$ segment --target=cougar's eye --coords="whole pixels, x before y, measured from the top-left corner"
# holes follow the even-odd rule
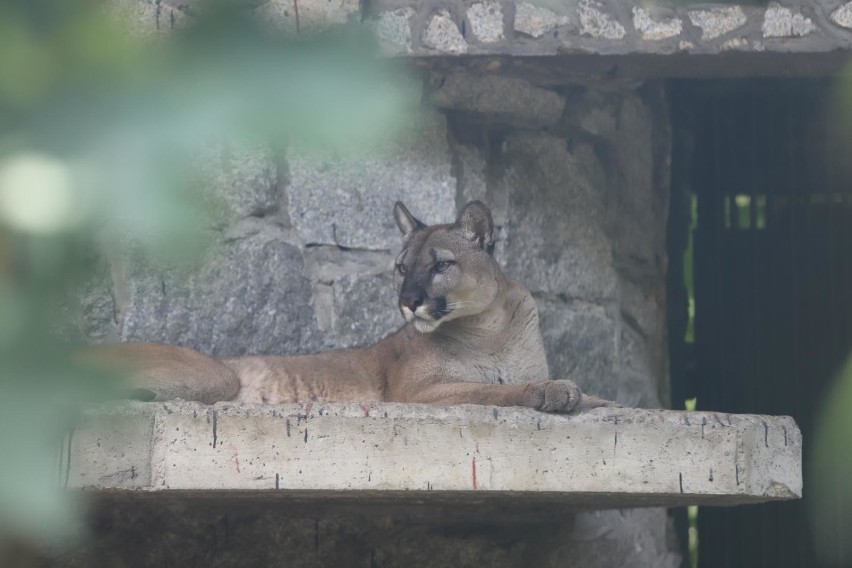
[[[401,264],[397,264],[396,267],[400,274],[403,275],[406,273],[406,270],[404,265],[400,263]]]
[[[451,264],[451,262],[447,261],[440,261],[435,264],[434,267],[435,272],[440,273],[441,273],[447,270]]]

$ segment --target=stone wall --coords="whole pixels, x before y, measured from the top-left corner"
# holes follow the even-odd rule
[[[104,501],[93,517],[96,539],[60,557],[45,561],[44,566],[87,568],[92,566],[123,567],[266,567],[313,568],[327,567],[402,568],[490,567],[499,568],[598,568],[677,568],[679,557],[666,551],[666,518],[665,509],[636,509],[582,514],[572,522],[568,513],[564,523],[536,523],[525,521],[510,523],[429,522],[397,515],[380,516],[354,513],[359,504],[348,502],[342,506],[350,512],[344,516],[300,504],[289,506],[283,499],[261,506],[232,499],[214,503],[207,500],[158,500],[144,498]]]
[[[193,347],[216,356],[302,353],[373,343],[402,325],[390,276],[401,238],[390,213],[395,200],[402,200],[417,216],[432,224],[453,220],[458,208],[473,198],[491,205],[497,227],[496,257],[507,274],[526,283],[538,301],[552,376],[574,378],[586,389],[634,406],[656,406],[667,397],[664,322],[665,231],[668,189],[669,129],[662,90],[655,87],[612,91],[576,87],[548,90],[519,79],[457,71],[431,73],[422,111],[414,117],[392,152],[341,159],[324,158],[289,150],[278,156],[265,149],[216,148],[214,159],[205,160],[211,190],[227,206],[225,214],[215,220],[206,257],[190,270],[162,268],[127,246],[105,246],[104,281],[83,298],[82,333],[91,341],[157,341]]]
[[[399,198],[425,223],[449,222],[465,202],[480,198],[492,208],[497,228],[496,257],[507,274],[526,283],[537,299],[552,377],[574,378],[586,390],[633,406],[654,407],[667,403],[669,390],[665,320],[666,231],[671,143],[665,90],[659,85],[606,80],[580,85],[549,69],[541,74],[534,63],[446,58],[421,66],[424,82],[422,110],[406,119],[403,135],[389,152],[333,160],[288,149],[214,147],[198,162],[211,194],[227,205],[210,224],[211,246],[192,268],[166,268],[147,259],[131,245],[106,237],[101,245],[100,275],[80,297],[76,329],[88,341],[158,341],[189,346],[217,356],[302,353],[373,343],[401,325],[390,273],[400,240],[390,210]],[[237,558],[247,565],[317,566],[330,564],[376,566],[677,566],[664,510],[654,509],[565,514],[565,523],[510,526],[430,525],[330,514],[305,518],[263,508],[248,511],[222,504],[214,507],[140,502],[126,508],[103,507],[94,516],[95,541],[58,561],[58,565],[233,565]],[[644,41],[658,50],[685,49],[682,41],[703,41],[682,8],[651,16],[678,33],[660,40],[640,38],[643,19],[613,6],[583,1],[558,14],[543,3],[360,1],[299,0],[299,17],[288,0],[272,0],[256,8],[261,16],[288,32],[301,32],[346,22],[366,22],[390,52],[414,55],[503,54],[551,54],[574,50],[625,51]],[[187,2],[115,0],[140,34],[156,34],[185,23]],[[710,40],[715,50],[734,36],[733,30]],[[749,30],[756,16],[747,8]]]
[[[364,26],[372,30],[387,55],[420,59],[482,59],[486,67],[524,60],[529,69],[543,64],[556,66],[562,78],[609,81],[614,77],[695,77],[804,76],[836,74],[846,67],[852,46],[852,0],[785,0],[781,1],[705,4],[677,2],[641,3],[613,0],[267,0],[246,5],[276,29],[289,34],[303,34],[341,25]],[[119,13],[140,35],[154,36],[184,25],[204,0],[110,0]]]
[[[496,257],[508,275],[526,283],[537,299],[552,377],[571,377],[587,390],[632,406],[655,407],[667,400],[668,384],[665,326],[665,237],[669,181],[670,132],[664,91],[658,86],[603,88],[572,86],[545,88],[515,76],[481,74],[459,65],[426,72],[422,111],[410,118],[403,136],[388,153],[340,159],[321,158],[291,149],[276,154],[261,148],[216,148],[202,161],[211,191],[229,205],[211,227],[212,246],[192,270],[165,269],[146,260],[130,246],[104,246],[102,277],[82,298],[79,330],[91,341],[158,341],[194,347],[215,356],[302,353],[375,342],[401,325],[390,274],[400,241],[390,210],[398,198],[427,223],[447,222],[467,200],[480,199],[491,205],[497,229]],[[666,517],[663,511],[635,510],[580,514],[569,524],[516,532],[405,526],[386,539],[379,526],[343,519],[322,522],[327,553],[312,552],[304,564],[349,554],[383,566],[409,565],[415,556],[441,549],[431,565],[472,565],[490,557],[499,566],[571,566],[676,565],[666,540]],[[219,511],[212,520],[178,512],[153,526],[144,509],[129,513],[101,512],[111,540],[125,538],[134,531],[216,532],[215,523],[240,523],[230,544],[217,550],[217,559],[245,553],[253,566],[267,558],[246,539],[264,537],[269,530],[297,534],[302,522],[262,512],[243,520],[241,512]],[[99,543],[98,554],[121,556],[122,552]],[[194,547],[181,553],[172,546],[176,558],[205,552]],[[151,566],[162,559],[149,553]]]
[[[664,54],[681,53],[704,54],[728,51],[751,52],[824,52],[852,47],[852,3],[839,0],[788,0],[770,3],[766,6],[733,4],[649,3],[639,5],[621,0],[574,0],[566,2],[553,0],[507,1],[491,0],[452,2],[418,2],[411,0],[375,0],[369,4],[378,35],[390,52],[409,55],[463,54],[550,55],[578,53],[615,54]]]
[[[520,56],[595,53],[600,54],[649,54],[742,52],[821,53],[852,48],[852,0],[786,0],[760,5],[756,2],[704,4],[668,2],[638,4],[621,0],[459,0],[455,1],[387,0],[269,0],[255,3],[257,14],[285,33],[308,33],[331,26],[364,21],[373,28],[389,53],[417,56],[479,54]],[[194,5],[204,0],[114,0],[141,33],[151,34],[181,25]]]

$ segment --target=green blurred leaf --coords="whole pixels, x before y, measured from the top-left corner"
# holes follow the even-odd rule
[[[205,146],[235,142],[279,149],[292,144],[319,152],[367,152],[390,146],[395,128],[419,101],[421,87],[391,62],[377,57],[372,40],[359,33],[348,32],[309,38],[287,38],[271,34],[249,18],[246,2],[210,0],[193,16],[194,25],[145,43],[114,21],[104,3],[94,0],[7,0],[0,4],[0,169],[28,157],[69,175],[50,177],[36,167],[27,178],[45,199],[22,199],[20,180],[0,190],[0,250],[0,429],[0,532],[43,542],[69,535],[79,509],[59,484],[57,454],[81,404],[116,395],[120,380],[75,368],[71,348],[57,337],[58,307],[75,284],[89,279],[87,252],[95,238],[131,247],[163,262],[185,265],[211,237],[210,230],[221,204],[200,184],[192,165]],[[58,202],[74,205],[62,210]]]
[[[816,435],[812,442],[813,446],[812,458],[805,474],[811,476],[810,485],[813,489],[813,494],[808,496],[815,545],[818,557],[828,566],[846,566],[852,564],[852,550],[849,546],[848,539],[849,534],[836,534],[839,527],[852,527],[852,454],[849,450],[849,441],[852,436],[852,378],[852,357],[850,357],[827,396],[822,411],[819,415]]]

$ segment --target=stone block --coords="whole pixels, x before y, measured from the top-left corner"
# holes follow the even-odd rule
[[[384,52],[391,55],[411,54],[412,50],[412,43],[411,20],[416,13],[414,9],[408,7],[382,12],[372,24],[374,32]]]
[[[502,208],[491,199],[486,174],[487,163],[486,157],[480,148],[461,144],[456,144],[453,148],[456,158],[459,193],[457,201],[457,210],[469,202],[475,200],[483,201],[489,205],[495,225],[501,225],[505,223],[506,218],[505,203]]]
[[[118,322],[116,318],[116,307],[111,287],[110,265],[103,256],[92,259],[91,271],[85,279],[64,295],[61,307],[61,313],[57,315],[56,331],[72,343],[93,343],[117,342],[120,334]]]
[[[591,146],[580,144],[569,150],[564,139],[540,133],[513,134],[505,142],[501,158],[506,168],[505,182],[508,189],[508,209],[511,215],[506,227],[506,270],[509,275],[522,281],[534,292],[598,302],[614,297],[616,281],[611,245],[605,231],[607,179],[601,163]]]
[[[204,196],[210,199],[214,223],[229,224],[241,218],[250,216],[259,217],[275,212],[279,208],[282,196],[278,183],[278,169],[271,149],[248,145],[231,144],[227,145],[211,145],[204,150],[194,165]]]
[[[235,240],[216,243],[194,271],[178,270],[153,265],[134,253],[114,260],[114,284],[122,341],[154,341],[192,347],[209,354],[222,357],[249,354],[280,354],[315,350],[321,346],[314,316],[310,283],[303,275],[303,259],[300,249],[286,239],[286,235],[270,228]]]
[[[643,508],[639,509],[623,509],[615,511],[596,511],[581,513],[576,516],[572,528],[564,527],[560,532],[555,545],[545,553],[543,565],[557,567],[576,567],[615,568],[632,567],[679,568],[681,564],[681,556],[666,547],[666,509]]]
[[[305,273],[313,281],[330,284],[339,279],[352,275],[364,275],[371,276],[387,274],[392,274],[394,262],[399,250],[387,251],[377,251],[353,249],[348,249],[332,246],[312,246],[306,248],[303,253],[305,258]]]
[[[456,507],[467,500],[499,502],[519,491],[526,499],[600,508],[701,503],[718,505],[792,499],[801,497],[801,434],[792,418],[695,412],[625,409],[598,409],[571,416],[548,414],[520,408],[497,408],[472,405],[449,407],[381,403],[261,405],[222,403],[211,406],[178,402],[170,403],[128,403],[91,408],[62,465],[74,472],[67,487],[92,491],[123,491],[144,489],[167,498],[180,495],[203,498],[286,499],[301,497],[321,502],[324,497],[349,495],[367,507],[395,501],[403,506],[416,507],[450,498]],[[115,465],[139,464],[138,477],[111,475]],[[102,444],[93,450],[93,439]]]
[[[619,365],[643,377],[647,377],[652,376],[648,359],[648,350],[644,336],[640,332],[628,325],[622,324],[618,330],[617,357]]]
[[[624,38],[626,34],[626,30],[612,14],[607,11],[603,4],[594,0],[580,0],[578,7],[578,13],[580,24],[580,32],[585,35],[598,39],[615,40],[620,40]]]
[[[821,74],[837,72],[842,68],[842,53],[849,51],[852,44],[846,35],[832,33],[832,25],[852,30],[852,2],[839,0],[813,5],[772,3],[763,8],[746,4],[641,4],[595,0],[525,0],[512,3],[501,0],[481,0],[427,5],[409,0],[382,0],[370,4],[369,27],[373,29],[385,55],[431,58],[436,55],[462,55],[471,52],[499,57],[560,56],[580,64],[572,67],[572,80],[597,80],[609,73],[607,60],[591,61],[588,56],[644,54],[652,57],[648,62],[627,60],[615,67],[618,76],[630,78],[696,76],[740,76],[758,71],[762,74],[802,74],[804,69],[822,69]],[[262,19],[291,34],[315,31],[362,21],[360,0],[273,0],[249,5]],[[135,34],[154,37],[189,23],[198,0],[173,0],[110,0],[110,7]],[[680,58],[667,58],[672,52],[714,54],[727,51],[756,53],[766,51],[785,55],[777,59],[737,61],[735,65],[684,66]],[[566,83],[563,61],[537,62],[535,73],[557,83]],[[808,42],[768,42],[763,40],[807,37]]]
[[[515,17],[513,28],[516,32],[519,32],[534,38],[538,38],[557,29],[558,27],[568,25],[570,21],[569,17],[564,15],[559,15],[550,9],[527,2],[521,2],[516,5]]]
[[[288,157],[290,180],[289,195],[289,216],[305,245],[334,245],[343,247],[373,250],[398,251],[401,244],[401,235],[393,220],[392,209],[395,201],[402,200],[412,213],[426,223],[442,223],[455,218],[456,181],[452,174],[452,161],[448,143],[445,116],[425,111],[410,117],[410,125],[400,136],[395,147],[379,152],[334,157],[299,152],[293,148]]]
[[[122,486],[128,488],[141,488],[150,487],[152,483],[152,451],[155,445],[155,408],[146,407],[131,408],[116,406],[108,411],[97,414],[84,414],[77,423],[70,441],[79,459],[69,462],[65,474],[64,485],[72,487],[104,486]]]
[[[806,18],[799,12],[794,13],[790,8],[783,7],[777,4],[773,3],[766,10],[762,27],[763,38],[800,37],[805,36],[815,31],[816,27],[810,18]]]
[[[353,347],[373,344],[406,324],[397,307],[397,298],[393,285],[392,268],[381,274],[371,275],[349,275],[336,280],[332,286],[334,313],[332,329],[335,347]]]
[[[570,109],[566,116],[571,122],[587,133],[605,140],[612,140],[617,139],[615,135],[618,124],[618,114],[621,102],[621,97],[605,93],[598,89],[587,89],[578,97],[571,100]]]
[[[463,110],[492,115],[494,119],[516,124],[522,124],[526,127],[555,124],[561,116],[565,104],[563,98],[555,92],[538,87],[523,79],[493,75],[475,75],[470,73],[454,72],[443,77],[441,84],[431,95],[431,100],[437,107]]]
[[[499,2],[491,1],[485,2],[478,2],[472,5],[467,11],[467,18],[470,24],[471,29],[478,40],[484,43],[493,43],[504,39],[503,28],[503,15],[501,6]]]
[[[660,19],[653,19],[648,11],[635,5],[632,10],[634,27],[641,35],[643,40],[662,40],[678,36],[682,33],[683,23],[681,19],[677,17],[664,18]]]
[[[288,564],[296,567],[361,565],[442,567],[480,565],[510,568],[564,566],[679,566],[677,555],[667,548],[665,509],[627,508],[694,503],[723,505],[795,498],[801,495],[801,434],[791,418],[711,413],[602,409],[571,416],[549,415],[525,409],[384,404],[218,405],[208,407],[193,403],[131,403],[88,408],[58,469],[70,472],[68,488],[80,489],[94,501],[90,538],[49,562],[50,566],[85,567],[100,564],[146,566],[203,564],[210,567],[274,565],[286,554]],[[139,534],[146,534],[157,546],[139,542]]]
[[[423,45],[427,47],[441,52],[453,54],[461,54],[466,53],[468,49],[468,45],[455,22],[452,18],[447,10],[441,10],[430,19],[422,38]]]
[[[654,279],[649,279],[653,284],[643,286],[627,278],[619,278],[619,307],[622,317],[629,320],[629,324],[644,336],[650,336],[659,333],[665,311],[665,305],[660,305],[660,300],[666,301],[661,287],[664,282],[664,275],[661,269]]]
[[[718,6],[705,10],[695,10],[688,12],[691,23],[702,30],[702,40],[712,40],[738,29],[745,25],[747,21],[747,17],[741,6]]]
[[[305,271],[312,284],[314,295],[314,308],[318,326],[323,331],[329,345],[335,347],[350,347],[374,343],[401,326],[403,322],[396,307],[396,298],[392,283],[392,272],[396,252],[351,250],[330,246],[309,247],[304,251],[305,259]]]
[[[616,367],[618,324],[608,315],[603,307],[579,302],[567,302],[549,299],[538,299],[540,323],[552,378],[566,378],[575,381],[583,391],[614,400],[619,393],[619,377],[614,371]],[[620,393],[624,396],[631,393]]]
[[[639,97],[633,94],[624,97],[617,111],[617,128],[611,140],[613,147],[613,163],[608,166],[612,182],[608,213],[610,230],[613,241],[613,250],[619,259],[632,266],[638,262],[644,267],[657,265],[665,254],[665,223],[660,221],[666,218],[668,187],[655,185],[654,174],[659,165],[655,164],[653,137],[655,128],[665,128],[664,117],[655,118],[648,105]]]
[[[852,2],[847,2],[835,10],[831,14],[831,20],[835,22],[838,25],[848,29],[852,29]]]

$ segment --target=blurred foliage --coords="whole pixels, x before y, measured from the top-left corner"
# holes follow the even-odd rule
[[[62,440],[82,402],[106,399],[115,393],[116,379],[97,376],[71,364],[72,349],[54,334],[61,295],[87,277],[91,241],[107,224],[151,253],[177,261],[191,257],[208,237],[208,219],[190,165],[205,144],[236,141],[281,148],[289,144],[331,152],[363,151],[386,139],[417,91],[401,71],[375,55],[372,43],[357,32],[289,39],[257,25],[245,2],[208,1],[185,28],[144,40],[113,18],[115,4],[92,0],[6,0],[0,3],[0,432],[0,535],[37,543],[54,542],[69,537],[78,511],[64,489],[59,457]]]
[[[818,420],[816,435],[813,440],[813,452],[805,473],[810,479],[808,485],[813,488],[813,494],[806,496],[810,508],[812,531],[818,559],[826,566],[852,566],[852,544],[849,540],[852,523],[852,454],[849,450],[849,442],[852,431],[852,379],[852,357],[850,357],[827,396]]]
[[[686,343],[691,344],[695,342],[695,298],[694,265],[695,236],[698,226],[698,213],[697,196],[694,194],[690,194],[690,220],[688,232],[688,243],[683,255],[684,284],[686,289],[688,303],[687,307],[688,321],[684,339]]]
[[[807,460],[804,471],[806,492],[805,499],[808,508],[815,552],[822,566],[852,566],[852,454],[849,443],[852,431],[852,352],[849,357],[828,388],[821,407],[816,409],[814,436],[805,439]],[[852,163],[849,159],[849,142],[852,136],[852,65],[847,65],[845,71],[838,76],[830,93],[825,116],[828,139],[825,146],[830,177],[845,180],[852,180]],[[841,207],[848,196],[830,195],[835,207]],[[851,260],[847,259],[846,270]],[[839,264],[837,270],[844,269]]]

